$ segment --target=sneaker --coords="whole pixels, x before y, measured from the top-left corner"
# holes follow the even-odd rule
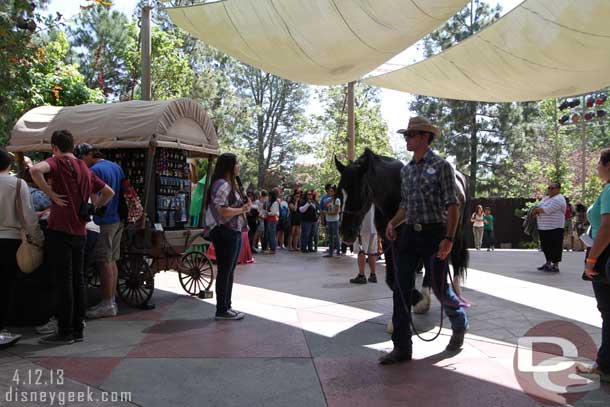
[[[373,283],[377,283],[377,278],[376,274],[370,274],[369,279],[368,277],[368,282]]]
[[[9,347],[14,345],[21,339],[22,335],[16,334],[14,334],[6,330],[2,330],[1,332],[0,330],[0,349],[8,348]]]
[[[35,331],[39,334],[47,334],[45,335],[56,333],[58,328],[58,322],[56,318],[55,317],[51,317],[47,323],[42,325],[38,326],[35,327]]]
[[[598,377],[600,381],[606,383],[610,383],[610,372],[608,373],[603,372],[595,362],[591,367],[587,367],[582,365],[576,365],[576,370],[578,375],[594,380]]]
[[[459,351],[462,347],[464,342],[464,338],[466,331],[467,330],[464,330],[460,331],[454,331],[446,348],[446,351],[455,352],[455,351]]]
[[[551,266],[547,264],[543,264],[543,265],[537,268],[537,270],[542,271],[547,271],[550,267]]]
[[[362,275],[358,274],[355,278],[349,279],[350,283],[357,284],[366,284],[367,282],[365,275]]]
[[[102,318],[107,317],[113,317],[117,315],[118,311],[117,306],[114,304],[109,305],[107,304],[101,303],[87,310],[86,314],[87,318],[92,319]]]
[[[558,266],[553,265],[544,270],[545,272],[554,273],[559,273],[560,270],[559,270]]]
[[[327,254],[321,257],[327,258],[331,258],[334,256],[331,254]]]
[[[73,335],[74,341],[75,342],[83,342],[84,340],[84,336],[83,331],[75,331]]]
[[[231,310],[229,310],[225,312],[220,314],[217,313],[215,316],[215,320],[219,321],[224,320],[239,320],[243,319],[245,315],[242,313]]]
[[[379,364],[386,365],[395,364],[412,360],[412,352],[409,350],[403,350],[395,347],[391,352],[379,358]]]
[[[61,335],[58,333],[54,333],[56,334],[49,335],[42,338],[39,341],[40,344],[61,345],[66,345],[73,344],[75,341],[73,335]]]

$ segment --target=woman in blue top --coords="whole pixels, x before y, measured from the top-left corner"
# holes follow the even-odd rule
[[[206,195],[206,209],[205,226],[211,229],[209,236],[214,245],[217,259],[217,273],[216,286],[217,306],[215,320],[241,320],[245,315],[231,309],[231,299],[234,273],[241,247],[241,232],[247,225],[245,216],[251,209],[251,201],[242,195],[235,178],[239,175],[240,167],[235,155],[230,153],[224,153],[218,157],[208,193]]]
[[[605,269],[610,254],[608,248],[610,244],[610,148],[601,151],[600,157],[597,167],[598,176],[605,182],[604,188],[595,202],[588,210],[587,216],[591,226],[591,236],[594,240],[586,259],[584,273],[587,278],[593,280],[593,286],[598,308],[602,317],[602,338],[595,365],[591,367],[580,367],[576,369],[584,376],[590,375],[599,376],[601,381],[610,383],[610,287],[607,273]]]

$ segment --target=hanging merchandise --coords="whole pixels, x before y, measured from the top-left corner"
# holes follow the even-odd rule
[[[568,100],[564,100],[559,106],[560,111],[561,110],[564,110],[569,107],[569,102]]]
[[[580,115],[578,113],[574,113],[571,117],[572,122],[574,123],[578,123],[580,120]]]
[[[598,110],[597,112],[597,116],[598,118],[602,118],[602,117],[606,116],[607,112],[604,110]]]
[[[594,113],[590,112],[587,112],[584,116],[584,120],[587,121],[589,121],[593,119],[594,117]]]
[[[597,99],[596,97],[595,103],[596,105],[600,105],[604,104],[607,99],[607,95],[603,94],[605,95],[600,95]]]
[[[562,125],[566,124],[569,121],[570,117],[569,115],[564,115],[559,119],[559,123]]]
[[[594,106],[595,102],[595,98],[591,96],[589,96],[586,100],[586,107],[590,108]]]
[[[187,152],[183,150],[163,148],[157,149],[156,162],[157,186],[157,222],[162,224],[163,228],[182,228],[188,220],[188,205],[190,193],[190,185],[189,176],[190,170],[187,160]]]

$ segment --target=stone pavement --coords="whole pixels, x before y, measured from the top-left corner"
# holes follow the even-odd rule
[[[526,395],[517,379],[513,362],[518,339],[535,325],[547,321],[568,321],[582,328],[599,345],[601,320],[595,306],[590,285],[580,279],[583,253],[565,253],[561,274],[551,275],[534,270],[542,261],[542,254],[536,251],[500,250],[493,252],[471,252],[471,265],[463,294],[473,305],[468,311],[471,327],[463,350],[457,354],[444,352],[450,333],[446,328],[435,342],[424,342],[414,337],[414,360],[406,365],[383,367],[376,364],[381,351],[392,349],[385,327],[391,316],[391,293],[383,282],[383,267],[379,265],[380,284],[350,285],[348,281],[357,271],[354,257],[326,259],[319,254],[296,254],[279,251],[276,256],[258,255],[255,264],[238,266],[233,307],[248,314],[242,322],[214,322],[214,300],[202,300],[185,295],[174,272],[164,272],[156,275],[155,311],[123,309],[118,317],[87,322],[85,342],[63,347],[40,346],[31,328],[18,330],[26,337],[15,347],[0,352],[0,406],[60,405],[58,397],[64,397],[65,405],[76,406],[136,405],[147,406],[441,406],[540,406],[540,402]],[[610,389],[603,384],[572,403],[577,406],[610,406]],[[428,339],[438,327],[440,306],[435,301],[429,314],[415,317],[416,325]],[[22,402],[18,397],[41,398],[44,393],[55,401]],[[74,398],[88,393],[89,400],[67,402],[70,391]],[[563,404],[564,398],[548,396],[546,400]],[[128,401],[115,402],[124,393]],[[15,371],[21,382],[17,387]],[[56,376],[63,374],[63,383]]]

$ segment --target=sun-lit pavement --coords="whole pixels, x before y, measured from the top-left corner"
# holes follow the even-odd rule
[[[469,309],[470,329],[463,351],[455,355],[444,352],[451,331],[444,330],[435,342],[424,342],[414,337],[414,361],[400,366],[382,367],[376,363],[382,351],[392,347],[385,326],[391,315],[391,293],[383,282],[385,274],[379,265],[380,283],[357,286],[347,282],[357,271],[354,257],[326,259],[319,254],[294,254],[279,251],[276,256],[258,255],[255,264],[238,267],[233,306],[248,316],[241,322],[214,322],[214,301],[185,296],[175,273],[167,271],[156,276],[155,311],[124,310],[120,317],[88,322],[85,342],[63,347],[40,346],[30,328],[20,330],[27,337],[10,350],[0,352],[0,406],[50,405],[50,401],[33,403],[7,401],[7,392],[15,389],[15,370],[22,376],[20,390],[34,393],[84,391],[89,387],[95,400],[129,391],[132,404],[147,406],[440,406],[535,406],[542,405],[524,393],[514,369],[515,344],[533,326],[548,321],[568,321],[581,327],[599,344],[601,322],[589,284],[581,280],[583,253],[565,253],[560,274],[552,275],[534,270],[542,263],[542,254],[536,251],[498,250],[494,252],[471,252],[471,269],[465,283],[464,296],[474,305]],[[605,386],[581,395],[576,406],[610,406],[610,388]],[[414,318],[424,337],[431,337],[438,326],[440,308],[436,302],[428,314]],[[65,405],[132,405],[128,403],[66,401]],[[51,385],[51,372],[64,371],[65,383]],[[42,377],[40,383],[23,381],[23,374],[38,374]]]

